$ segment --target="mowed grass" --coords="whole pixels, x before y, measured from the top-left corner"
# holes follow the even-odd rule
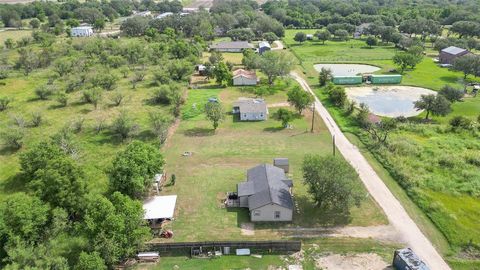
[[[32,31],[33,30],[26,29],[24,30],[8,30],[0,31],[0,45],[4,46],[4,42],[8,39],[10,38],[15,41],[19,40],[24,37],[31,37]]]
[[[82,131],[74,135],[74,140],[79,152],[78,161],[85,170],[87,179],[92,192],[102,192],[106,190],[108,182],[106,172],[117,152],[121,150],[128,144],[129,140],[123,142],[109,132],[108,127],[121,111],[125,111],[139,126],[138,135],[134,138],[154,143],[156,141],[150,131],[149,120],[149,112],[156,111],[170,114],[169,107],[151,105],[149,102],[153,89],[150,85],[152,78],[148,75],[144,82],[140,83],[134,91],[128,79],[122,78],[117,70],[112,70],[119,78],[117,89],[110,91],[104,91],[102,100],[95,110],[92,104],[87,104],[81,101],[82,90],[68,94],[69,102],[68,107],[59,107],[54,95],[48,100],[39,100],[34,93],[36,87],[46,83],[51,70],[42,70],[34,72],[27,77],[18,72],[13,72],[8,79],[4,80],[5,85],[0,86],[0,96],[7,96],[14,99],[9,109],[0,113],[0,130],[6,129],[14,125],[12,118],[16,116],[23,117],[27,123],[25,131],[24,146],[21,150],[15,151],[0,145],[0,199],[13,192],[24,190],[23,184],[19,182],[16,176],[20,169],[18,157],[21,153],[27,150],[35,144],[48,139],[51,136],[59,132],[62,128],[82,119],[84,120]],[[28,127],[31,120],[31,113],[41,112],[44,120],[40,127]],[[123,104],[116,108],[110,99],[117,92],[121,92],[125,96]],[[94,128],[99,121],[103,121],[106,128],[97,134]],[[62,81],[57,81],[58,86],[61,90],[63,86]]]
[[[178,194],[175,220],[170,224],[175,234],[173,241],[199,241],[229,239],[279,239],[283,237],[275,228],[286,226],[302,226],[307,227],[341,225],[357,225],[362,226],[386,224],[387,220],[372,199],[366,196],[360,208],[353,208],[349,217],[333,212],[323,212],[314,206],[302,182],[301,165],[304,155],[309,153],[326,155],[331,154],[332,145],[330,135],[318,116],[314,133],[310,133],[310,116],[292,121],[293,129],[281,129],[279,121],[271,120],[260,122],[237,122],[230,113],[215,133],[210,122],[206,120],[204,113],[187,120],[183,120],[165,150],[167,174],[176,174],[176,186],[167,186],[161,194]],[[257,225],[254,236],[242,236],[240,227],[243,222],[249,222],[248,211],[244,209],[224,209],[222,203],[226,192],[235,191],[237,183],[245,180],[247,169],[261,163],[272,163],[273,157],[286,157],[290,159],[292,177],[294,181],[294,196],[300,212],[294,214],[294,222],[280,225],[267,224]],[[189,90],[189,100],[198,100],[197,96],[203,97],[216,94],[229,112],[232,103],[239,97],[250,95],[235,88],[209,90],[208,95],[204,94],[205,89]],[[276,102],[281,99],[286,100],[285,92],[280,91],[266,98],[268,102]],[[186,150],[194,154],[189,157],[181,156]],[[277,109],[270,108],[270,116]]]

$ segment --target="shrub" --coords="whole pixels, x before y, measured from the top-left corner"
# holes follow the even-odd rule
[[[56,99],[60,106],[62,107],[66,107],[68,103],[68,96],[64,93],[60,93],[58,94]]]
[[[445,98],[451,102],[461,101],[464,95],[464,91],[460,89],[457,89],[448,85],[445,85],[439,92],[439,94],[443,95]]]
[[[344,88],[340,86],[336,86],[332,87],[328,87],[327,93],[330,100],[333,104],[339,107],[343,107],[344,106],[346,101],[347,101],[347,97],[346,92]]]
[[[171,100],[170,99],[170,87],[166,85],[163,85],[158,88],[154,90],[153,95],[151,99],[153,103],[158,104],[170,104]]]
[[[156,112],[151,112],[149,115],[151,127],[153,132],[157,137],[159,140],[160,144],[163,144],[167,138],[169,125],[170,127],[171,120],[170,118],[160,113]]]
[[[449,123],[451,127],[453,130],[462,129],[471,129],[473,128],[472,121],[469,119],[463,116],[456,116],[450,120]]]
[[[43,85],[41,86],[40,86],[35,89],[35,93],[39,99],[44,100],[48,100],[48,99],[54,92],[55,88],[51,85]]]
[[[4,110],[8,109],[10,102],[11,104],[12,99],[8,97],[1,97],[0,100],[0,111],[4,111]]]
[[[469,164],[478,167],[480,167],[480,155],[477,153],[470,153],[472,154],[467,154],[465,157],[465,161]]]
[[[123,101],[125,96],[121,92],[117,92],[112,95],[111,100],[114,104],[116,106],[120,106]]]
[[[34,114],[33,112],[31,116],[32,118],[31,123],[33,127],[37,127],[40,126],[43,120],[43,116],[41,112],[34,112]]]
[[[26,122],[23,116],[15,114],[10,116],[12,117],[11,118],[14,124],[17,126],[21,128],[24,128],[26,126]]]
[[[82,117],[80,117],[72,122],[70,128],[71,126],[71,130],[75,133],[78,133],[82,131],[85,119]]]
[[[24,130],[23,128],[13,127],[14,128],[9,128],[2,132],[2,138],[4,142],[4,144],[10,147],[15,149],[19,149],[23,146]]]
[[[112,133],[113,133],[121,137],[122,140],[126,139],[135,135],[139,128],[137,124],[129,117],[127,112],[126,111],[122,111],[118,117],[113,121],[111,128]]]
[[[95,110],[102,98],[102,90],[98,88],[92,88],[94,89],[85,90],[83,93],[82,100],[87,103],[94,105]]]

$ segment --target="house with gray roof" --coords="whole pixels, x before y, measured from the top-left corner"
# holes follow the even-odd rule
[[[288,178],[283,169],[269,164],[262,164],[252,168],[247,171],[247,177],[246,181],[242,182],[237,185],[237,192],[235,198],[237,204],[234,206],[248,208],[250,215],[251,222],[291,221],[292,219],[294,206],[291,191],[293,185],[292,180]]]
[[[214,44],[210,45],[210,50],[221,52],[241,52],[244,50],[249,49],[253,49],[254,47],[249,42],[245,41],[232,41],[230,42],[221,42]]]
[[[240,121],[262,121],[267,120],[269,112],[268,111],[267,105],[264,99],[243,98],[239,98],[233,105],[232,114],[239,114]]]
[[[442,49],[439,56],[440,63],[445,65],[446,64],[451,65],[457,57],[460,57],[466,55],[470,53],[468,50],[461,48],[453,46],[452,46]]]
[[[266,41],[261,41],[260,43],[259,41],[258,47],[258,51],[261,56],[264,52],[272,50],[271,49],[271,48],[270,44]]]

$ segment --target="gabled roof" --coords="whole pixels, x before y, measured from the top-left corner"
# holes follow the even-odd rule
[[[166,196],[155,196],[151,198],[144,202],[143,207],[145,213],[143,218],[147,220],[156,219],[169,219],[173,218],[176,203],[177,195],[170,195]]]
[[[251,71],[242,69],[238,69],[233,71],[233,78],[241,77],[245,77],[251,79],[255,79],[257,78],[256,73],[255,71]]]
[[[289,186],[283,180],[289,180],[285,174],[284,170],[269,164],[263,164],[252,168],[247,171],[247,183],[252,182],[254,194],[248,197],[249,210],[253,210],[269,204],[276,204],[289,209],[293,209],[293,201],[289,190]]]
[[[452,55],[457,55],[461,53],[467,52],[467,50],[465,49],[453,46],[452,46],[445,48],[441,51]]]
[[[211,45],[210,48],[213,49],[252,49],[253,47],[249,42],[245,41],[234,41],[230,42],[220,42],[216,44]]]
[[[262,41],[258,43],[258,47],[260,48],[264,47],[271,48],[270,44],[266,41]]]
[[[238,101],[233,104],[233,107],[238,107],[241,114],[242,113],[267,113],[267,106],[264,100],[262,99],[258,99],[240,98]]]

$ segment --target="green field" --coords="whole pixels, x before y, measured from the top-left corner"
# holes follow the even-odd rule
[[[0,45],[4,46],[4,42],[8,39],[10,38],[14,40],[15,41],[19,40],[24,37],[31,37],[32,31],[33,30],[3,30],[5,31],[0,31]]]
[[[477,163],[480,146],[478,142],[478,132],[451,132],[446,125],[453,116],[462,115],[475,121],[480,112],[480,98],[466,96],[463,101],[453,104],[451,114],[446,117],[434,117],[434,122],[430,124],[402,124],[390,137],[389,147],[369,148],[373,155],[369,159],[381,174],[385,175],[383,179],[392,177],[406,189],[409,198],[405,197],[397,185],[388,184],[407,206],[411,199],[426,214],[420,213],[416,207],[408,206],[407,211],[412,215],[427,216],[435,225],[423,218],[416,219],[421,228],[445,255],[457,254],[465,259],[462,249],[470,242],[480,244],[480,223],[476,222],[480,212],[479,187],[480,171]],[[292,39],[297,30],[287,30],[285,42],[300,60],[306,77],[311,85],[315,87],[318,95],[343,130],[352,133],[351,139],[361,145],[356,136],[360,136],[362,142],[368,144],[372,141],[367,136],[363,136],[353,120],[329,102],[326,95],[318,86],[317,73],[313,68],[313,64],[321,62],[350,62],[370,64],[381,67],[380,73],[386,73],[395,67],[390,59],[396,51],[393,47],[378,46],[371,49],[362,46],[363,40],[352,40],[345,42],[327,41],[325,45],[317,41],[308,41],[300,45]],[[461,88],[462,74],[438,67],[431,58],[427,57],[413,70],[406,71],[402,84],[417,86],[438,90],[447,83]],[[457,261],[451,256],[452,266],[464,269],[478,266],[478,261]],[[439,234],[438,229],[448,241],[450,248]],[[314,34],[315,30],[305,30],[306,32]],[[469,77],[471,81],[479,78]],[[418,118],[425,117],[423,112]],[[374,165],[379,161],[381,166]]]
[[[165,187],[161,194],[178,194],[176,220],[170,224],[175,234],[174,241],[182,241],[232,239],[276,239],[284,237],[275,228],[285,226],[302,226],[306,227],[340,225],[350,225],[367,226],[387,223],[386,219],[371,198],[366,198],[360,208],[353,208],[350,217],[331,212],[323,212],[315,208],[302,183],[301,166],[304,155],[309,153],[330,154],[332,147],[331,138],[322,122],[316,120],[316,132],[310,134],[310,116],[295,120],[292,124],[295,128],[283,130],[278,121],[272,120],[261,122],[238,122],[229,114],[216,132],[212,131],[211,123],[206,120],[204,114],[188,113],[188,119],[183,120],[165,150],[167,164],[166,169],[169,174],[175,174],[177,178],[175,186]],[[281,156],[289,157],[294,183],[294,193],[300,212],[295,214],[293,223],[280,225],[264,224],[257,226],[254,236],[245,236],[241,234],[240,224],[248,221],[248,211],[244,209],[228,210],[222,207],[222,201],[227,191],[236,191],[236,184],[244,180],[246,170],[260,163],[271,163],[273,158]],[[225,89],[209,89],[189,90],[187,103],[184,107],[184,113],[195,107],[204,106],[207,98],[213,96],[219,97],[229,112],[233,101],[242,96],[252,96],[247,92],[233,88]],[[286,96],[283,90],[266,98],[268,103],[286,102]],[[193,152],[192,156],[184,158],[181,154],[185,151]],[[276,108],[270,108],[270,115],[274,112]]]

